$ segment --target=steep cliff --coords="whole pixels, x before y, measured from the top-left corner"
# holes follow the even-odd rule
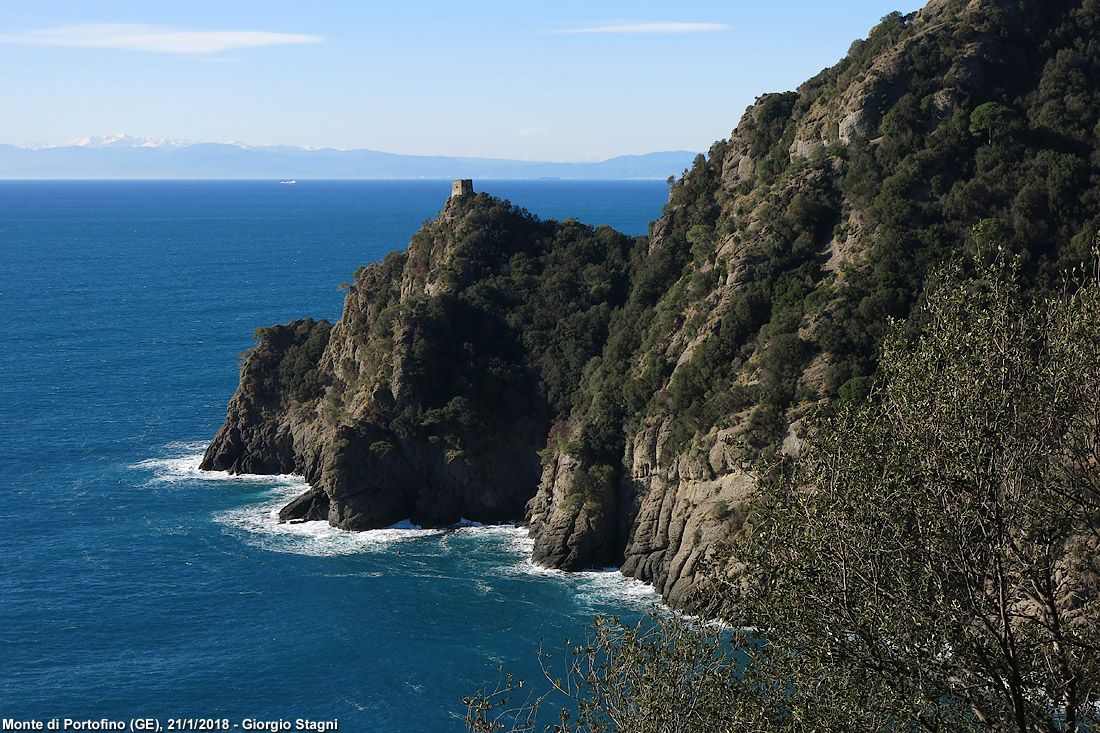
[[[698,608],[702,561],[742,526],[759,462],[798,452],[804,416],[841,400],[860,398],[875,367],[875,351],[890,318],[905,319],[924,294],[927,278],[945,261],[1005,253],[1020,257],[1032,288],[1058,288],[1072,267],[1088,260],[1100,225],[1100,45],[1100,7],[1095,1],[1031,3],[996,0],[935,0],[917,14],[889,14],[837,64],[790,93],[763,95],[747,112],[729,139],[717,142],[673,187],[663,218],[653,224],[647,261],[635,272],[632,295],[612,323],[608,345],[593,369],[562,439],[586,446],[578,454],[551,459],[529,508],[536,560],[572,568],[593,562],[582,550],[602,545],[588,536],[596,531],[623,548],[623,573],[652,582],[675,607]]]
[[[1056,288],[1070,267],[1087,259],[1100,226],[1100,5],[1094,0],[935,0],[917,14],[887,16],[837,64],[792,92],[759,97],[727,140],[720,141],[673,185],[663,216],[638,240],[571,222],[542,222],[484,195],[456,198],[399,253],[359,271],[336,326],[305,321],[269,330],[246,364],[225,425],[208,452],[204,468],[303,472],[315,489],[285,510],[285,516],[320,517],[347,528],[379,526],[408,517],[424,523],[529,518],[536,562],[568,569],[621,563],[624,573],[649,581],[676,607],[695,608],[700,565],[742,525],[759,462],[797,453],[805,415],[862,395],[889,318],[905,318],[923,295],[928,277],[945,261],[1002,251],[1018,256],[1032,288]]]
[[[556,414],[568,412],[581,369],[603,346],[610,314],[624,297],[632,240],[605,227],[595,231],[576,222],[543,222],[501,201],[483,194],[452,196],[438,219],[424,226],[405,250],[357,271],[338,324],[305,321],[258,331],[259,343],[247,359],[225,423],[205,454],[203,469],[261,473],[297,471],[311,483],[311,491],[282,510],[283,519],[324,519],[347,530],[383,527],[407,518],[424,525],[447,525],[464,518],[485,522],[520,519],[539,477],[539,455]]]

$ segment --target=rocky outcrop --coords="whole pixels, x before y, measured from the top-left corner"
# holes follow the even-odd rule
[[[240,384],[229,406],[226,421],[207,450],[201,468],[239,473],[299,473],[312,485],[310,491],[281,510],[281,519],[324,519],[343,529],[364,529],[388,526],[405,519],[426,525],[447,525],[465,518],[485,522],[516,520],[538,479],[538,440],[545,418],[536,411],[499,410],[487,415],[486,405],[466,399],[467,384],[442,384],[431,371],[460,348],[476,345],[460,339],[439,322],[450,302],[445,294],[433,299],[427,293],[444,289],[421,269],[438,276],[454,252],[444,247],[432,252],[437,240],[424,236],[416,247],[359,271],[346,299],[344,316],[336,326],[308,320],[261,330],[260,341],[243,366]],[[459,197],[448,204],[436,225],[451,232],[460,227],[473,204]],[[487,331],[481,337],[494,338],[487,314],[473,314],[471,326]],[[528,386],[522,373],[505,389],[522,391]],[[449,364],[448,376],[463,377],[467,369]],[[471,371],[483,366],[475,357],[464,365]]]
[[[697,611],[707,601],[696,593],[705,562],[741,527],[754,480],[753,473],[734,456],[729,431],[705,454],[676,454],[666,464],[660,458],[667,430],[658,424],[641,430],[627,443],[623,474],[617,486],[608,479],[596,492],[577,492],[577,474],[586,470],[579,459],[559,451],[546,465],[538,492],[528,505],[530,529],[534,543],[533,560],[539,564],[571,570],[589,567],[620,566],[623,574],[652,583],[673,607]]]
[[[260,330],[260,342],[247,358],[224,424],[207,450],[201,468],[239,473],[300,473],[311,485],[310,490],[280,511],[282,520],[324,519],[337,527],[354,530],[384,527],[406,519],[425,526],[451,525],[463,518],[486,523],[519,520],[540,479],[539,449],[544,448],[555,398],[565,400],[577,385],[563,361],[576,360],[576,373],[602,344],[583,328],[605,329],[616,280],[622,280],[630,238],[608,230],[599,232],[576,222],[542,222],[498,199],[474,194],[466,188],[449,200],[438,218],[415,236],[407,251],[361,269],[349,289],[342,318],[336,325],[308,320]],[[548,353],[533,352],[523,341],[547,343]],[[549,273],[544,284],[538,280],[539,270]],[[597,537],[598,524],[584,534]]]
[[[617,492],[610,472],[591,478],[586,474],[586,467],[577,459],[567,453],[557,452],[547,462],[536,494],[527,505],[527,520],[534,543],[532,560],[540,565],[568,570],[581,570],[586,568],[617,566],[621,564],[622,550],[616,531],[621,522],[629,521],[629,517],[620,517],[617,504]],[[586,480],[596,485],[583,489],[577,487]]]
[[[307,319],[263,330],[263,339],[251,353],[242,369],[240,384],[228,407],[227,419],[206,451],[201,466],[202,470],[219,470],[242,474],[264,474],[297,473],[314,483],[321,477],[322,457],[316,438],[317,428],[309,412],[292,412],[288,409],[290,400],[287,384],[280,372],[294,346],[308,340],[311,334],[318,340],[327,339],[329,323]]]
[[[661,430],[652,426],[635,436],[628,449],[632,484],[639,493],[637,511],[627,539],[623,573],[653,583],[674,607],[696,610],[704,600],[695,594],[704,564],[715,550],[720,549],[743,524],[749,496],[755,480],[753,473],[742,466],[724,440],[731,436],[722,434],[708,453],[677,455],[669,465],[660,465]]]

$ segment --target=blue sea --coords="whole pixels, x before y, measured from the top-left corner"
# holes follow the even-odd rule
[[[0,717],[21,720],[109,720],[201,718],[338,721],[340,731],[463,731],[463,695],[499,682],[498,665],[528,680],[538,679],[537,648],[564,649],[597,614],[639,619],[660,599],[649,588],[612,571],[566,574],[532,566],[525,531],[514,527],[464,527],[442,530],[394,529],[348,534],[319,523],[278,525],[276,507],[305,488],[297,477],[234,477],[197,471],[202,450],[221,424],[238,379],[238,354],[251,346],[255,328],[307,316],[337,320],[342,308],[340,285],[358,268],[404,246],[421,224],[441,210],[451,183],[438,181],[218,182],[0,182],[0,633]],[[476,181],[474,187],[511,200],[541,217],[572,218],[642,235],[668,198],[665,182]]]

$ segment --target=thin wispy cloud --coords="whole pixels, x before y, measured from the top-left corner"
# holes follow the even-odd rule
[[[212,54],[238,49],[276,45],[316,43],[324,41],[320,36],[259,31],[187,31],[158,26],[134,24],[86,24],[39,30],[0,34],[0,42],[38,45],[105,48],[181,54]]]
[[[551,31],[549,33],[569,34],[592,33],[617,34],[675,34],[722,31],[728,29],[729,25],[716,23],[660,22],[646,22],[585,28],[579,28]]]

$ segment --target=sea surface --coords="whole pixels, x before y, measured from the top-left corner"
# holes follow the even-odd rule
[[[347,534],[320,523],[278,525],[273,512],[305,486],[296,477],[234,477],[197,471],[201,452],[220,426],[238,378],[238,359],[256,328],[308,316],[337,320],[342,308],[341,284],[358,268],[404,246],[423,221],[437,215],[450,191],[449,181],[158,182],[6,182],[0,182],[0,624],[0,717],[21,720],[109,720],[203,718],[338,721],[340,731],[463,731],[461,696],[499,682],[498,665],[530,681],[539,677],[536,649],[565,650],[597,613],[638,620],[660,599],[649,588],[611,571],[568,574],[533,567],[525,531],[514,527],[462,527],[440,530],[393,529]],[[475,188],[506,198],[545,218],[571,218],[642,235],[668,198],[665,182],[475,181]]]

